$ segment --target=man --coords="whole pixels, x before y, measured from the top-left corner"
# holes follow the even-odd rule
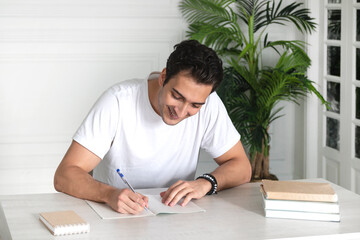
[[[131,192],[116,173],[117,168],[125,175],[134,188],[169,187],[166,191],[161,193],[163,203],[172,207],[182,199],[181,205],[185,206],[191,199],[198,199],[224,189],[236,186],[249,181],[251,176],[251,167],[240,141],[240,137],[230,120],[221,101],[215,92],[223,77],[222,62],[213,50],[193,40],[188,40],[176,45],[174,51],[168,59],[166,68],[160,73],[153,73],[145,80],[132,80],[121,82],[107,90],[98,100],[74,136],[72,143],[55,173],[54,184],[56,190],[81,198],[106,203],[117,212],[135,214],[141,212],[148,203],[147,197]],[[211,174],[205,174],[194,180],[200,147],[211,154],[219,165]],[[93,170],[94,177],[87,173]]]

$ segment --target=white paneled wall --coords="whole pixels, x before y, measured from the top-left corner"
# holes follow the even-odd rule
[[[116,0],[0,0],[0,194],[13,194],[53,192],[53,175],[71,141],[72,136],[94,102],[105,89],[119,81],[137,77],[145,77],[152,71],[162,69],[175,44],[185,38],[184,30],[186,26],[178,10],[178,0],[159,0],[155,1],[139,0],[126,1]],[[293,174],[294,138],[287,133],[294,127],[293,106],[286,109],[287,117],[280,120],[271,128],[274,142],[272,149],[272,170],[281,177],[291,178]],[[206,154],[201,157],[198,173],[211,170],[215,165]]]
[[[54,192],[52,184],[54,171],[61,160],[71,141],[72,136],[94,102],[105,89],[119,81],[135,77],[144,77],[152,71],[161,69],[165,66],[166,60],[174,45],[184,38],[184,24],[177,7],[178,1],[164,0],[155,1],[137,0],[130,1],[108,0],[23,0],[1,0],[0,5],[0,194],[8,194],[42,192]]]

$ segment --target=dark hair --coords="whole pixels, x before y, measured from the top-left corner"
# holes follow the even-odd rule
[[[223,74],[222,63],[221,59],[217,56],[216,52],[210,48],[202,44],[195,40],[186,40],[174,46],[175,50],[171,53],[167,61],[166,68],[166,77],[164,83],[164,85],[174,76],[180,72],[185,71],[193,77],[197,83],[209,85],[213,85],[212,92],[219,86],[223,78]]]

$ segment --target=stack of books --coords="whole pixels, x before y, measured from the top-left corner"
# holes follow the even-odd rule
[[[263,180],[261,187],[265,216],[265,217],[274,218],[300,219],[305,220],[330,221],[340,222],[340,214],[338,196],[329,183],[320,183],[291,181],[279,181]]]

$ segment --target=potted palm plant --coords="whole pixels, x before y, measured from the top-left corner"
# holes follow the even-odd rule
[[[310,59],[304,50],[305,42],[294,40],[269,41],[268,26],[276,24],[284,25],[288,23],[294,24],[298,30],[304,33],[310,33],[315,30],[316,24],[309,15],[309,10],[302,7],[300,3],[290,3],[283,7],[283,1],[267,0],[182,0],[179,5],[181,12],[189,24],[187,36],[213,48],[224,59],[224,80],[218,91],[236,128],[242,136],[242,142],[248,150],[249,157],[251,161],[253,174],[253,180],[262,179],[277,179],[277,177],[269,172],[269,154],[270,146],[269,125],[276,119],[280,117],[281,108],[276,105],[281,101],[291,101],[296,103],[309,93],[314,93],[320,99],[323,104],[328,104],[314,86],[313,82],[307,78],[306,72],[311,63]],[[265,49],[270,49],[278,56],[276,61],[272,66],[263,65],[263,53]]]

